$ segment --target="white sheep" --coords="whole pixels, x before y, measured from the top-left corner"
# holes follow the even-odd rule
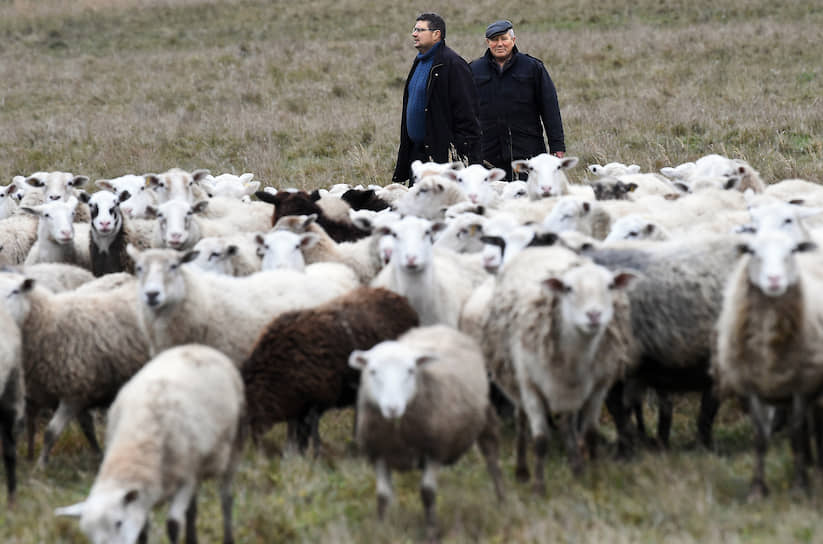
[[[439,175],[452,170],[459,170],[464,168],[464,163],[457,161],[448,163],[424,162],[416,160],[411,163],[410,168],[412,176],[410,182],[412,186],[421,180],[422,178],[433,175]]]
[[[37,240],[31,248],[25,260],[25,264],[33,264],[43,262],[61,262],[79,265],[89,269],[91,265],[89,251],[89,223],[74,223],[78,203],[78,199],[72,195],[67,201],[54,199],[38,206],[21,206],[22,210],[38,217]]]
[[[474,288],[488,277],[479,260],[471,260],[462,255],[446,250],[433,251],[433,240],[435,232],[445,227],[444,223],[436,223],[414,216],[407,216],[387,227],[382,227],[379,232],[393,236],[395,240],[391,261],[370,284],[375,287],[384,287],[407,297],[417,312],[423,325],[442,323],[457,327],[460,310]]]
[[[445,209],[459,202],[468,200],[458,183],[442,175],[427,175],[416,182],[412,188],[395,203],[395,208],[401,215],[412,215],[431,220],[441,219]]]
[[[206,344],[219,349],[238,363],[243,361],[252,348],[261,330],[275,316],[285,311],[307,308],[320,304],[359,285],[355,272],[321,281],[317,277],[290,270],[265,271],[242,277],[235,277],[205,273],[182,265],[196,258],[197,252],[179,252],[172,250],[152,249],[141,252],[128,245],[128,252],[135,261],[135,269],[138,280],[139,301],[137,305],[142,329],[146,331],[153,353],[177,345],[194,342]]]
[[[202,481],[217,478],[223,522],[223,543],[233,542],[232,525],[232,481],[240,456],[244,433],[242,428],[245,406],[243,382],[233,362],[217,350],[200,345],[185,345],[162,353],[145,365],[119,392],[108,413],[106,453],[88,497],[81,503],[55,510],[56,515],[79,517],[81,530],[96,544],[128,544],[146,540],[150,512],[156,504],[168,501],[167,530],[171,542],[176,543],[185,521],[186,542],[195,542],[197,492]]]
[[[209,175],[209,171],[204,169],[196,170],[190,173],[179,168],[173,168],[160,174],[144,174],[146,185],[156,192],[159,205],[171,200],[180,199],[192,205],[208,196],[200,185],[200,181]]]
[[[484,457],[499,500],[503,498],[502,476],[498,465],[497,420],[489,404],[489,387],[482,354],[473,339],[449,327],[436,326],[412,329],[395,341],[384,341],[367,351],[354,350],[349,357],[349,365],[361,371],[357,416],[357,439],[363,452],[375,466],[377,481],[377,515],[382,519],[392,497],[391,470],[412,470],[422,461],[421,497],[424,506],[427,528],[430,534],[436,533],[436,479],[439,467],[455,463],[476,441]]]
[[[528,176],[527,185],[530,200],[536,200],[548,197],[566,195],[570,193],[569,183],[565,171],[576,166],[578,162],[578,157],[569,157],[559,158],[545,152],[529,159],[512,161],[512,168],[514,173],[526,172]]]
[[[208,175],[201,179],[200,183],[210,198],[217,197],[225,197],[240,200],[249,199],[260,188],[260,181],[252,181],[254,177],[254,173],[245,173],[239,176],[229,173],[225,173],[217,176]]]
[[[488,206],[494,206],[499,201],[500,197],[498,193],[493,187],[494,182],[502,180],[506,175],[505,170],[498,168],[488,169],[482,165],[478,164],[473,164],[459,170],[450,170],[442,174],[443,176],[456,181],[463,191],[467,199],[474,204],[478,204]]]
[[[589,172],[598,177],[614,176],[640,173],[641,167],[635,164],[628,165],[618,162],[611,162],[604,165],[596,164],[590,164],[587,168]]]
[[[500,381],[511,387],[506,367],[513,369],[518,387],[521,407],[526,413],[535,445],[535,490],[545,494],[544,467],[548,444],[548,413],[561,414],[562,433],[572,470],[578,474],[582,468],[578,439],[584,439],[592,454],[595,445],[597,421],[608,390],[631,363],[634,354],[628,301],[622,292],[636,275],[629,272],[613,272],[579,257],[565,248],[530,248],[521,252],[500,273],[484,329],[485,353]],[[518,467],[524,459],[518,449]]]
[[[603,240],[609,233],[613,220],[612,216],[599,201],[589,201],[573,196],[562,196],[542,223],[542,230],[550,232],[559,233],[569,230],[575,230],[599,240]]]
[[[818,248],[814,242],[796,242],[789,233],[771,230],[759,233],[752,239],[739,244],[740,251],[744,254],[729,276],[724,293],[722,307],[717,323],[717,351],[711,368],[719,390],[745,396],[749,401],[749,410],[755,431],[756,460],[749,498],[756,498],[768,493],[764,477],[764,461],[771,424],[766,405],[782,404],[790,406],[790,424],[795,461],[794,484],[808,490],[807,461],[803,445],[808,407],[815,402],[823,385],[823,312],[817,298],[823,287],[823,257],[817,252],[806,253]]]
[[[126,193],[129,195],[121,201],[121,209],[129,218],[136,219],[142,219],[146,218],[146,211],[149,206],[156,207],[158,202],[157,195],[154,190],[149,187],[144,176],[128,174],[120,177],[109,179],[99,179],[94,183],[98,188],[109,191],[115,194],[119,197]]]
[[[5,186],[0,186],[0,219],[4,219],[13,215],[15,215],[18,210],[18,202],[14,197],[15,193],[17,190],[17,186],[14,181]]]
[[[208,237],[201,238],[195,245],[193,249],[198,252],[198,257],[189,264],[206,271],[233,276],[247,276],[261,270],[262,262],[257,252],[258,246],[255,240],[255,233],[242,233],[230,236]]]
[[[446,220],[446,228],[439,232],[436,237],[434,244],[434,248],[446,249],[460,253],[473,253],[482,250],[483,246],[483,242],[481,241],[482,227],[486,219],[481,215],[469,212],[460,214],[453,218]]]
[[[671,238],[671,235],[665,227],[639,214],[629,214],[614,221],[608,234],[605,238],[603,242],[611,242],[619,240],[666,240]]]
[[[518,180],[514,180],[507,183],[500,193],[501,199],[506,200],[525,198],[528,198],[528,184],[524,181]]]

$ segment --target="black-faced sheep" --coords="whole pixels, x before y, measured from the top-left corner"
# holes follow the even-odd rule
[[[289,215],[317,215],[317,223],[337,242],[354,241],[367,236],[367,233],[348,222],[331,219],[326,214],[309,194],[304,191],[280,191],[275,194],[264,191],[254,193],[260,200],[274,205],[272,224],[276,224],[280,218]]]

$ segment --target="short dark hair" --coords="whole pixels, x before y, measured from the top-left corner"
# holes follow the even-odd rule
[[[425,12],[417,16],[416,21],[427,21],[431,30],[439,30],[441,33],[441,40],[445,40],[446,36],[446,24],[443,18],[439,14],[432,12]]]

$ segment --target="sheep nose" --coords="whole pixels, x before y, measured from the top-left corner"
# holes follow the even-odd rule
[[[182,233],[178,233],[174,232],[176,233],[170,233],[170,239],[174,241],[179,241],[182,237]]]
[[[55,195],[53,194],[48,196],[49,200],[54,201],[56,201],[60,199],[61,198],[60,195]]]
[[[406,261],[407,265],[410,266],[415,266],[417,260],[415,256],[407,256]]]
[[[467,196],[469,197],[469,198],[472,203],[476,204],[479,198],[477,194],[471,194]]]
[[[67,240],[68,239],[72,238],[72,231],[70,230],[61,230],[60,233],[61,239]]]
[[[152,290],[154,291],[147,291],[144,293],[148,306],[156,306],[159,301],[159,291]]]
[[[586,312],[586,314],[591,324],[598,324],[600,321],[600,317],[601,319],[602,312],[597,310],[594,310]]]
[[[768,281],[771,286],[778,286],[780,282],[780,276],[778,275],[768,275],[767,278]]]
[[[102,229],[106,229],[110,227],[111,225],[111,221],[100,221],[100,226]]]

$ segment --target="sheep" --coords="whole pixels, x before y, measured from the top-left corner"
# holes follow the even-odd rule
[[[462,213],[450,220],[446,224],[446,228],[440,232],[434,242],[434,248],[447,249],[460,253],[474,253],[482,250],[483,244],[481,240],[482,228],[485,218],[481,215],[474,213]]]
[[[73,196],[66,201],[58,200],[51,200],[41,205],[32,207],[20,206],[23,211],[39,217],[37,231],[37,240],[31,248],[24,264],[33,264],[41,262],[61,262],[79,265],[90,270],[91,264],[88,250],[89,224],[79,224],[75,226],[74,219],[79,200]]]
[[[575,230],[599,240],[603,240],[609,233],[613,220],[611,214],[597,201],[589,201],[573,196],[562,196],[542,223],[542,230],[558,233],[568,230]]]
[[[57,201],[68,202],[71,197],[79,198],[82,193],[82,189],[90,179],[86,176],[76,176],[70,173],[57,171],[55,172],[38,172],[26,178],[26,184],[35,189],[39,189],[43,200],[35,203],[35,205]],[[79,204],[77,208],[74,221],[81,222],[88,222],[89,218],[88,209],[84,204]],[[21,201],[21,205],[31,205]]]
[[[239,176],[228,173],[216,176],[208,175],[200,180],[200,184],[207,194],[208,198],[221,197],[225,197],[238,200],[244,200],[249,199],[260,188],[260,181],[251,181],[254,177],[254,173],[245,173]]]
[[[502,200],[507,200],[523,198],[528,198],[528,184],[524,181],[518,180],[514,180],[507,183],[506,186],[502,190],[500,195]]]
[[[89,270],[76,265],[64,263],[39,263],[20,267],[9,268],[9,272],[22,274],[37,281],[39,285],[43,286],[55,293],[74,289],[93,280],[94,276]]]
[[[27,395],[33,414],[41,407],[53,405],[59,399],[59,405],[46,430],[38,465],[45,465],[54,444],[66,426],[74,417],[85,416],[88,409],[105,406],[113,399],[117,391],[149,358],[149,344],[139,325],[137,311],[137,295],[135,287],[129,284],[108,291],[52,293],[29,278],[14,274],[0,274],[0,288],[6,308],[20,326],[23,336],[23,356]],[[99,449],[88,419],[80,419],[81,426],[93,448]]]
[[[397,201],[408,192],[408,187],[398,183],[392,183],[376,190],[376,197],[390,204],[390,206],[395,206]]]
[[[640,173],[641,167],[635,164],[627,165],[617,162],[612,162],[605,165],[595,164],[591,164],[587,166],[588,171],[597,177],[607,177],[628,174]]]
[[[379,211],[391,207],[389,202],[377,196],[377,191],[374,189],[361,190],[357,189],[349,189],[341,195],[341,199],[349,204],[351,210],[361,210],[363,209],[375,211]]]
[[[459,202],[467,201],[468,199],[458,183],[453,180],[442,175],[429,175],[422,178],[400,199],[395,203],[395,209],[402,215],[412,215],[431,220],[441,219],[443,215],[443,210]]]
[[[667,240],[671,238],[671,234],[662,226],[638,214],[629,214],[614,221],[608,234],[605,238],[603,242],[610,242],[620,240]]]
[[[417,315],[404,297],[384,289],[360,287],[314,308],[284,313],[272,320],[264,329],[251,352],[242,364],[242,373],[247,392],[248,417],[253,437],[257,438],[275,423],[290,420],[309,420],[309,429],[297,430],[298,448],[305,450],[310,433],[316,446],[320,444],[317,428],[319,418],[326,409],[354,405],[360,375],[348,366],[348,356],[354,349],[368,349],[380,341],[394,339],[407,330],[420,324]]]
[[[519,392],[521,409],[526,413],[535,445],[535,492],[545,494],[544,466],[548,443],[548,412],[562,414],[563,437],[572,470],[578,475],[583,468],[577,437],[584,438],[593,457],[597,422],[603,402],[611,386],[634,362],[634,348],[629,303],[623,292],[637,276],[634,272],[611,271],[560,247],[526,249],[517,255],[500,273],[484,327],[485,352],[505,390],[511,388],[510,377],[504,376],[513,370]],[[525,477],[524,453],[518,448],[518,474]]]
[[[9,185],[0,187],[0,219],[4,219],[13,215],[15,215],[18,209],[18,204],[14,197],[17,187],[15,183],[11,182]]]
[[[0,308],[0,331],[2,331],[2,340],[0,344],[0,442],[2,446],[3,459],[6,476],[7,502],[9,507],[14,506],[17,483],[16,475],[17,453],[17,439],[23,420],[25,395],[22,356],[22,336],[17,324],[4,308]]]
[[[390,262],[370,284],[375,287],[385,287],[407,297],[420,316],[421,324],[428,325],[442,323],[457,327],[461,306],[470,295],[472,290],[486,279],[487,275],[480,262],[469,261],[462,255],[446,250],[433,251],[433,234],[445,227],[443,223],[436,223],[414,216],[407,216],[387,227],[382,227],[377,233],[390,234],[395,238],[395,244]]]
[[[161,174],[144,174],[146,186],[155,190],[159,205],[169,201],[177,199],[193,204],[207,197],[200,185],[200,181],[209,175],[209,171],[204,169],[196,170],[190,173],[179,168],[173,168]]]
[[[506,174],[505,170],[498,168],[488,169],[482,165],[478,164],[472,164],[460,170],[449,170],[442,175],[457,182],[462,189],[468,200],[474,204],[478,204],[488,206],[493,206],[499,201],[500,197],[498,193],[493,189],[492,184],[505,178]]]
[[[589,182],[595,195],[596,200],[631,200],[629,194],[637,189],[637,184],[632,183],[628,184],[613,176],[604,176],[594,181]]]
[[[261,270],[262,262],[257,253],[258,245],[255,240],[255,233],[242,233],[231,236],[207,237],[202,238],[194,245],[193,249],[198,252],[198,257],[189,264],[206,271],[233,276],[247,276]]]
[[[147,216],[156,218],[152,247],[163,248],[167,247],[179,250],[191,249],[202,237],[228,235],[234,234],[235,230],[230,223],[213,220],[202,217],[209,204],[208,200],[200,201],[193,205],[185,201],[176,199],[161,203],[156,209],[151,207],[147,208]]]
[[[805,205],[818,207],[823,205],[823,187],[821,184],[801,179],[786,179],[775,183],[769,184],[766,188],[764,194],[773,196],[791,203],[801,203]]]
[[[464,164],[459,161],[445,163],[427,162],[423,162],[419,160],[415,160],[410,164],[411,176],[409,188],[419,182],[422,178],[433,175],[440,175],[450,171],[455,171],[464,168]]]
[[[95,543],[129,543],[146,541],[149,515],[153,507],[160,502],[170,501],[166,527],[170,542],[177,543],[185,519],[185,542],[196,542],[197,492],[201,482],[210,478],[217,478],[223,523],[223,544],[233,543],[232,521],[232,480],[240,458],[244,434],[242,423],[245,410],[243,382],[232,361],[216,350],[200,345],[185,345],[162,353],[148,363],[119,392],[108,413],[106,453],[88,497],[80,503],[56,509],[55,515],[79,517],[81,530]]]
[[[391,470],[408,470],[422,465],[421,497],[425,512],[427,531],[432,538],[436,532],[436,477],[440,466],[454,464],[476,441],[484,457],[499,500],[503,500],[504,492],[498,460],[498,442],[497,419],[489,404],[489,387],[482,354],[474,339],[447,326],[413,328],[398,339],[381,342],[367,351],[354,350],[349,357],[349,365],[361,372],[357,403],[357,440],[361,449],[375,467],[377,479],[377,514],[381,520],[392,497]]]
[[[129,196],[121,201],[120,210],[131,219],[142,219],[146,218],[146,211],[149,206],[156,207],[158,203],[157,195],[154,190],[147,186],[146,179],[142,176],[130,174],[111,179],[100,179],[96,180],[95,185],[100,189],[109,191],[119,196],[124,192],[128,192]]]
[[[730,275],[724,292],[722,307],[717,323],[717,352],[711,369],[721,392],[730,392],[747,397],[755,435],[756,460],[749,498],[757,498],[769,493],[764,478],[764,462],[770,428],[766,405],[787,404],[791,407],[790,423],[794,456],[794,485],[808,490],[809,483],[806,471],[807,458],[803,442],[807,410],[815,401],[823,387],[823,315],[816,298],[823,284],[820,272],[823,260],[818,252],[806,253],[818,248],[814,242],[796,242],[789,233],[773,230],[763,232],[737,246],[743,255]]]
[[[635,382],[649,386],[661,393],[695,391],[703,394],[697,422],[699,443],[708,448],[712,447],[712,426],[719,404],[708,370],[711,352],[712,327],[719,314],[725,280],[738,259],[738,236],[714,235],[651,242],[647,241],[615,243],[583,252],[597,263],[614,270],[627,268],[637,270],[641,275],[629,292],[632,326],[637,342],[637,366],[626,376],[630,386]],[[619,421],[624,417],[625,404],[623,392],[624,383],[617,383],[606,402],[615,419]],[[671,414],[661,414],[658,423],[658,438],[664,447],[668,444],[668,435],[671,423]]]
[[[89,245],[90,269],[96,277],[115,272],[127,272],[133,274],[135,265],[124,249],[130,243],[143,249],[150,247],[154,229],[153,225],[140,219],[132,220],[122,212],[122,203],[130,199],[130,193],[124,189],[117,195],[106,190],[101,190],[86,198],[91,215]]]
[[[536,200],[552,196],[566,195],[570,193],[569,184],[565,171],[576,166],[578,162],[578,157],[568,157],[560,158],[545,152],[526,160],[518,160],[512,161],[512,168],[515,173],[528,172],[527,186],[530,200]]]
[[[262,329],[273,317],[285,311],[313,307],[358,286],[358,280],[352,271],[348,277],[339,276],[333,281],[319,281],[316,277],[290,270],[263,271],[249,276],[238,278],[213,274],[206,274],[182,265],[195,259],[198,253],[159,249],[140,251],[129,245],[127,250],[135,261],[135,269],[138,280],[138,311],[141,330],[145,331],[153,354],[172,346],[194,342],[206,344],[219,349],[239,364],[245,359]]]
[[[329,218],[306,191],[280,191],[273,195],[265,191],[259,191],[255,194],[259,199],[275,206],[272,217],[272,225],[276,225],[280,218],[289,215],[317,215],[317,222],[335,242],[354,241],[366,237],[366,233],[356,227],[349,221],[340,221]]]

